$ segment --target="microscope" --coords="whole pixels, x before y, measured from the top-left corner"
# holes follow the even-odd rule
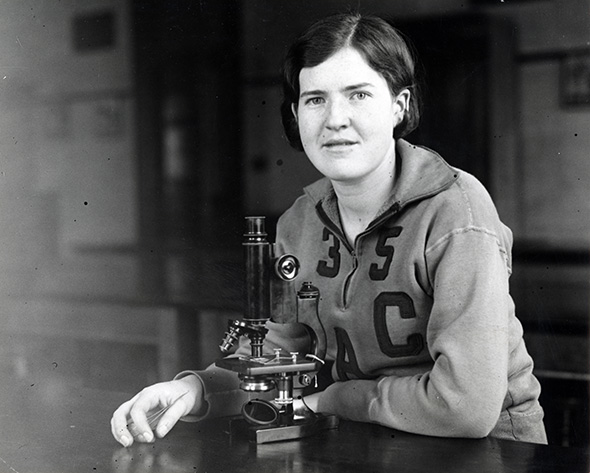
[[[242,421],[246,421],[250,440],[259,444],[307,437],[321,430],[338,428],[337,416],[315,413],[306,406],[302,396],[303,389],[313,384],[323,364],[326,351],[326,335],[318,314],[319,290],[309,282],[303,282],[297,293],[295,306],[278,308],[272,306],[280,297],[294,292],[293,284],[299,272],[300,264],[296,257],[289,255],[275,255],[274,245],[269,242],[265,228],[265,216],[246,217],[246,229],[243,242],[245,266],[245,303],[243,320],[229,321],[227,332],[220,346],[222,353],[229,353],[234,343],[242,337],[248,337],[251,354],[243,356],[231,356],[216,361],[216,366],[235,372],[239,378],[241,390],[252,393],[267,393],[276,389],[275,400],[252,399],[242,406]],[[268,331],[265,325],[268,320],[278,323],[300,323],[309,335],[310,344],[308,353],[291,352],[285,355],[277,348],[272,355],[264,350],[265,337]]]

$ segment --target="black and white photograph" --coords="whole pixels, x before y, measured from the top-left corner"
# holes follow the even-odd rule
[[[0,473],[356,473],[360,472],[529,473],[589,473],[590,465],[590,0],[0,0]]]

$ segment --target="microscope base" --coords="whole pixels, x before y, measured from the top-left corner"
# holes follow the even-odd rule
[[[330,430],[338,428],[339,420],[335,415],[329,415],[317,414],[312,418],[308,418],[294,421],[292,425],[276,426],[254,426],[248,423],[242,418],[236,418],[231,420],[230,425],[230,435],[233,436],[246,430],[250,442],[258,444],[262,444],[288,440],[298,439],[314,435],[322,430]]]

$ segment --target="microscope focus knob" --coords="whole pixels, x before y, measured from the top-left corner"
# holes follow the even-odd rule
[[[279,278],[285,281],[291,281],[295,279],[299,273],[300,265],[299,260],[295,256],[286,254],[288,255],[283,255],[278,258],[275,263],[275,272]]]

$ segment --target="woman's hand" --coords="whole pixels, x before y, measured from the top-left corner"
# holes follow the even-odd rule
[[[318,410],[319,400],[322,393],[321,392],[318,392],[314,393],[304,397],[304,401],[306,406],[311,410],[314,412],[318,412]]]
[[[125,447],[132,445],[135,440],[142,442],[154,442],[154,434],[148,420],[148,415],[162,408],[169,407],[153,427],[157,437],[162,438],[168,433],[181,417],[199,411],[203,406],[204,402],[201,383],[194,374],[181,379],[155,384],[144,389],[131,399],[120,406],[113,414],[111,421],[111,430],[115,439]]]

